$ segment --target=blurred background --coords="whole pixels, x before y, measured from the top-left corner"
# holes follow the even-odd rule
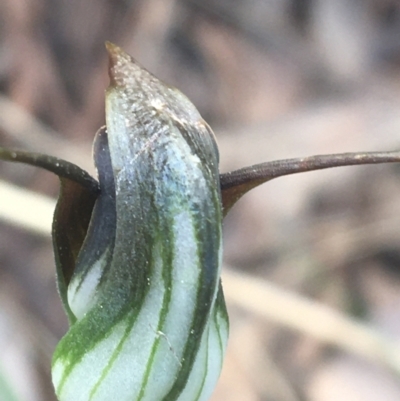
[[[400,141],[400,4],[394,0],[51,0],[0,0],[0,146],[40,151],[68,159],[93,173],[91,143],[96,129],[104,123],[104,91],[108,84],[105,39],[119,44],[155,75],[187,94],[217,134],[223,172],[263,161],[325,153],[399,149]],[[400,400],[400,166],[388,165],[336,169],[281,178],[247,194],[230,213],[224,223],[226,288],[231,324],[231,336],[223,372],[211,401],[370,401]],[[55,345],[68,328],[55,286],[49,215],[35,207],[31,192],[55,199],[58,193],[58,178],[34,168],[0,163],[0,367],[0,401],[55,401],[50,376],[50,358]],[[3,182],[18,186],[29,201],[27,205],[10,200]],[[39,232],[23,222],[31,217],[40,221],[45,228]],[[18,216],[11,218],[8,203]],[[256,294],[254,284],[264,295]]]

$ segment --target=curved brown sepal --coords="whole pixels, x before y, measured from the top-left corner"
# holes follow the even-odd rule
[[[246,193],[252,189],[266,182],[278,177],[298,173],[343,166],[374,164],[400,162],[400,151],[393,152],[376,152],[364,153],[366,152],[322,155],[267,162],[247,167],[227,173],[220,174],[220,183],[224,213],[224,217],[236,202]]]
[[[56,262],[58,288],[64,307],[71,322],[75,319],[69,308],[67,300],[67,286],[74,270],[76,259],[85,238],[94,205],[100,190],[98,182],[85,171],[74,164],[58,158],[41,154],[0,148],[0,160],[22,163],[42,168],[59,176],[61,184],[60,192],[55,211],[52,230],[53,244]]]

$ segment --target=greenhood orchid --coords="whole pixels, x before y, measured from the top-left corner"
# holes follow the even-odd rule
[[[59,401],[206,401],[213,391],[221,370],[228,337],[228,319],[220,277],[222,258],[222,219],[238,199],[249,190],[278,176],[336,166],[400,161],[399,153],[367,153],[319,156],[265,163],[224,174],[219,174],[217,145],[212,131],[191,102],[177,89],[167,86],[140,66],[127,53],[108,42],[110,85],[106,93],[106,125],[97,132],[94,145],[94,159],[98,174],[98,180],[69,162],[48,156],[0,148],[0,159],[31,164],[52,171],[60,177],[61,189],[54,217],[53,236],[59,292],[71,327],[55,349],[51,374]]]

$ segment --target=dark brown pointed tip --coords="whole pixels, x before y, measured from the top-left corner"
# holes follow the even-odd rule
[[[108,53],[109,59],[109,72],[110,84],[111,86],[115,86],[117,84],[116,79],[116,68],[115,68],[117,65],[119,60],[125,56],[126,56],[126,53],[118,46],[106,40],[105,45],[106,49]]]

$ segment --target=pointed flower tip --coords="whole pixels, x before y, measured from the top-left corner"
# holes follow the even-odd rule
[[[105,42],[105,46],[109,55],[110,59],[113,59],[117,57],[121,54],[125,54],[123,50],[118,46],[111,42],[107,41]]]
[[[130,56],[126,53],[118,46],[106,40],[105,45],[107,50],[109,58],[109,70],[110,86],[118,86],[118,78],[117,80],[118,71],[123,68],[123,64],[130,61]]]

